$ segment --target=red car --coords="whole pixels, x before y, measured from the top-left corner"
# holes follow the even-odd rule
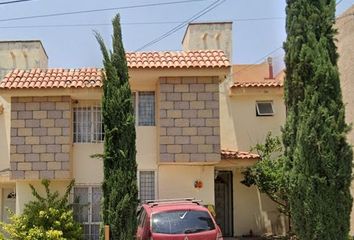
[[[223,239],[221,231],[208,209],[200,204],[200,202],[193,199],[173,199],[169,200],[160,200],[148,201],[140,206],[138,210],[138,227],[136,236],[137,240],[217,240],[221,240]]]

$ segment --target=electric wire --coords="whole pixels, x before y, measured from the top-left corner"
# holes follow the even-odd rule
[[[113,24],[109,23],[77,23],[75,24],[60,24],[30,25],[26,25],[4,26],[0,26],[0,29],[10,29],[29,28],[54,28],[59,27],[63,28],[68,27],[81,27],[110,26]],[[184,22],[182,21],[158,21],[154,22],[122,22],[121,25],[161,25],[176,24],[180,24]],[[238,22],[242,22],[259,21],[278,20],[282,19],[280,20],[286,19],[282,17],[275,17],[271,18],[254,18],[232,19],[229,21]]]
[[[34,1],[32,0],[16,0],[12,1],[0,2],[0,5],[6,5],[18,3],[25,2]]]
[[[175,27],[151,41],[138,48],[136,51],[141,51],[141,50],[153,45],[171,35],[184,27],[191,22],[192,22],[197,19],[214,9],[218,6],[225,2],[227,0],[216,0],[216,1],[209,5],[207,7],[200,11],[195,14],[191,17]]]
[[[11,18],[4,19],[0,19],[0,22],[4,22],[20,20],[43,18],[61,16],[74,15],[78,14],[91,13],[108,11],[119,10],[130,9],[139,8],[154,7],[166,5],[172,5],[190,3],[194,2],[209,1],[207,0],[181,0],[183,1],[162,2],[158,3],[154,3],[135,5],[126,6],[118,7],[105,8],[99,9],[83,10],[68,12],[55,13],[39,15],[28,16]]]

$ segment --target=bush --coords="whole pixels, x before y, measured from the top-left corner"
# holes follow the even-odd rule
[[[73,180],[67,187],[65,194],[60,198],[58,191],[51,192],[49,188],[50,182],[46,179],[41,182],[45,189],[46,193],[45,197],[40,196],[36,189],[31,184],[30,186],[32,190],[32,194],[36,199],[26,204],[22,215],[18,215],[12,214],[9,224],[1,223],[2,228],[9,239],[16,240],[71,240],[82,239],[82,230],[80,224],[74,221],[72,207],[68,201],[69,194],[74,184]]]

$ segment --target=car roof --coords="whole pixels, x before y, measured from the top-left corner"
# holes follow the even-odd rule
[[[208,211],[208,209],[198,203],[194,202],[160,202],[158,203],[152,203],[144,204],[142,205],[149,214],[154,213],[168,211],[190,210],[199,211]]]

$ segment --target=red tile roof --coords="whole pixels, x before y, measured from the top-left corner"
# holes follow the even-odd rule
[[[129,68],[212,68],[229,67],[230,65],[229,61],[225,55],[223,51],[217,50],[200,50],[196,51],[157,52],[137,52],[127,53],[126,55]]]
[[[230,87],[235,88],[240,88],[257,87],[283,87],[284,84],[283,81],[279,80],[275,80],[271,79],[273,80],[267,80],[255,82],[236,82]]]
[[[221,151],[221,155],[222,159],[258,159],[261,157],[257,154],[252,153],[248,152],[244,152],[235,150],[231,150],[226,149],[222,150]]]
[[[3,88],[11,89],[14,88],[77,88],[102,87],[102,70],[94,68],[84,68],[80,69],[43,69],[21,70],[15,70],[7,74],[4,79],[0,83],[0,89]]]
[[[80,69],[43,69],[21,70],[14,70],[6,75],[3,80],[0,81],[0,88],[12,89],[13,88],[79,88],[102,87],[102,70],[95,68],[82,68]],[[126,54],[128,67],[132,69],[142,69],[146,68],[151,69],[158,69],[169,68],[173,69],[182,68],[216,68],[229,67],[230,63],[222,51],[206,50],[201,51],[159,52],[140,52],[128,53]]]

